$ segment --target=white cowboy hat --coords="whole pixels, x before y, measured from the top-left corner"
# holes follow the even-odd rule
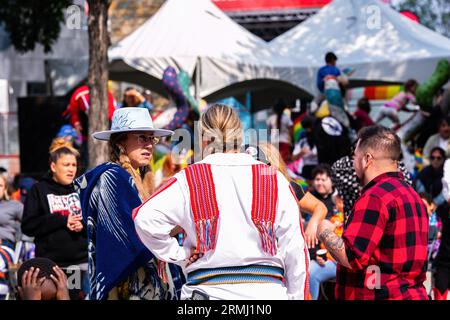
[[[112,120],[111,129],[106,131],[102,131],[93,133],[93,138],[100,140],[104,140],[109,141],[111,134],[125,132],[143,131],[152,132],[156,137],[171,136],[174,132],[170,130],[160,129],[156,129],[153,124],[152,120],[149,113],[147,109],[138,107],[126,107],[115,110],[113,116]]]

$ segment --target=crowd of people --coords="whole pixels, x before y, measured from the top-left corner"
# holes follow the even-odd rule
[[[407,140],[396,135],[401,126],[399,112],[421,112],[415,98],[418,82],[413,79],[406,81],[403,90],[382,106],[376,120],[372,119],[371,101],[361,98],[353,114],[345,107],[346,73],[337,68],[337,57],[333,52],[325,56],[326,65],[318,71],[317,83],[320,94],[313,102],[313,106],[295,118],[289,104],[280,98],[267,120],[268,141],[246,143],[238,114],[228,106],[216,103],[200,114],[186,109],[189,103],[176,81],[175,69],[167,69],[164,76],[178,109],[173,121],[162,128],[154,127],[152,117],[154,109],[147,95],[132,88],[125,90],[123,104],[117,104],[110,93],[110,130],[94,133],[92,138],[108,142],[110,154],[107,162],[85,171],[88,134],[89,87],[83,86],[76,90],[64,115],[68,117],[68,127],[60,132],[49,148],[49,171],[38,181],[22,179],[10,187],[5,174],[0,175],[0,298],[31,300],[57,300],[80,299],[103,300],[254,299],[323,299],[326,285],[334,290],[326,299],[382,299],[445,300],[450,286],[450,160],[450,117],[442,116],[420,148],[424,155],[412,171],[404,161]],[[186,128],[197,133],[201,161],[193,163],[194,151],[181,149],[171,138],[176,128]],[[339,82],[342,104],[332,104],[336,91],[331,98],[329,81]],[[432,293],[423,286],[427,276],[432,283]],[[301,124],[301,135],[294,135],[294,123]],[[387,127],[378,125],[386,117],[392,121]],[[22,242],[33,243],[33,247],[17,248]],[[168,150],[162,158],[157,151],[162,147]]]

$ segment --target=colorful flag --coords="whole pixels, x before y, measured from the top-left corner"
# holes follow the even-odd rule
[[[305,113],[303,113],[294,120],[293,125],[293,133],[294,143],[296,143],[302,138],[306,135],[306,134],[301,122],[306,115],[306,111]]]

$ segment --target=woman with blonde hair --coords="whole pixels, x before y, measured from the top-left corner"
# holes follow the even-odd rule
[[[9,290],[7,277],[9,264],[12,263],[16,239],[16,234],[20,226],[20,222],[22,218],[23,206],[20,202],[10,199],[8,192],[8,183],[6,177],[0,174],[0,300],[3,300],[7,295]]]
[[[143,108],[121,108],[114,112],[111,126],[111,130],[93,133],[93,138],[108,141],[110,148],[110,161],[99,165],[76,180],[81,200],[83,216],[87,224],[89,247],[90,300],[115,299],[125,300],[132,299],[148,300],[177,299],[177,289],[181,287],[178,269],[154,258],[153,254],[141,243],[134,228],[132,217],[132,210],[151,197],[154,190],[153,176],[149,166],[154,147],[158,142],[160,137],[172,135],[172,131],[159,129],[155,129],[148,111]]]
[[[298,201],[299,206],[301,210],[312,215],[306,227],[305,234],[306,242],[309,248],[314,248],[319,242],[316,236],[317,227],[326,216],[328,210],[324,204],[308,191],[306,194],[299,185],[289,177],[286,167],[286,165],[281,156],[277,148],[273,145],[263,141],[259,146],[263,152],[269,164],[281,172],[285,178],[289,180]]]
[[[245,153],[240,153],[243,137],[242,127],[237,114],[229,107],[218,104],[210,107],[201,117],[199,125],[200,141],[204,159],[184,169],[167,182],[155,195],[135,212],[134,220],[137,232],[141,240],[158,258],[181,265],[187,275],[187,282],[182,289],[182,299],[304,299],[307,290],[309,257],[298,216],[297,202],[289,187],[289,183],[281,174]],[[170,236],[171,230],[178,225],[184,229],[185,235],[183,246]]]
[[[49,172],[37,183],[33,185],[25,201],[23,217],[21,227],[24,234],[34,238],[36,257],[48,258],[56,263],[64,269],[73,266],[78,266],[82,279],[87,270],[87,239],[85,229],[82,222],[80,201],[73,184],[77,171],[77,159],[79,155],[69,142],[62,139],[55,139],[49,149]],[[80,292],[79,288],[70,291],[71,299],[82,298],[84,292]],[[87,290],[87,282],[79,279],[83,286],[82,291]]]

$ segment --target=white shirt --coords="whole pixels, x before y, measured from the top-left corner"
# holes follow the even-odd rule
[[[444,150],[445,151],[447,150],[450,139],[444,139],[440,136],[439,135],[438,142],[438,146]]]
[[[198,269],[261,264],[284,268],[285,274],[286,286],[279,284],[242,284],[183,286],[182,298],[189,298],[193,289],[201,289],[213,298],[226,299],[303,299],[307,276],[307,265],[309,258],[301,228],[298,205],[289,188],[289,183],[279,172],[277,173],[278,193],[277,213],[274,228],[277,240],[278,250],[275,256],[268,255],[262,249],[259,234],[251,218],[252,196],[252,174],[251,165],[260,163],[247,154],[219,153],[207,156],[201,163],[211,164],[219,212],[216,249],[206,252],[202,258],[185,268],[186,260],[190,254],[190,249],[196,247],[196,233],[190,203],[189,190],[184,171],[177,174],[175,183],[144,204],[139,210],[135,218],[136,231],[143,242],[159,259],[181,265],[186,274]],[[177,225],[181,226],[187,234],[183,247],[179,246],[176,239],[170,237],[169,232]]]
[[[271,136],[271,143],[291,143],[290,127],[294,124],[293,123],[289,116],[283,113],[281,117],[280,128],[277,128],[277,116],[278,115],[274,114],[269,117],[267,121],[267,128]]]
[[[450,159],[446,159],[444,165],[444,174],[442,180],[443,190],[443,194],[446,201],[449,201],[450,199]]]
[[[301,151],[303,147],[307,146],[310,150],[310,152],[306,154],[302,157],[305,166],[308,165],[318,165],[318,157],[317,148],[315,145],[312,149],[311,147],[308,143],[307,138],[303,138],[299,140],[299,141],[295,146],[294,148],[293,155],[294,156],[298,155]]]

